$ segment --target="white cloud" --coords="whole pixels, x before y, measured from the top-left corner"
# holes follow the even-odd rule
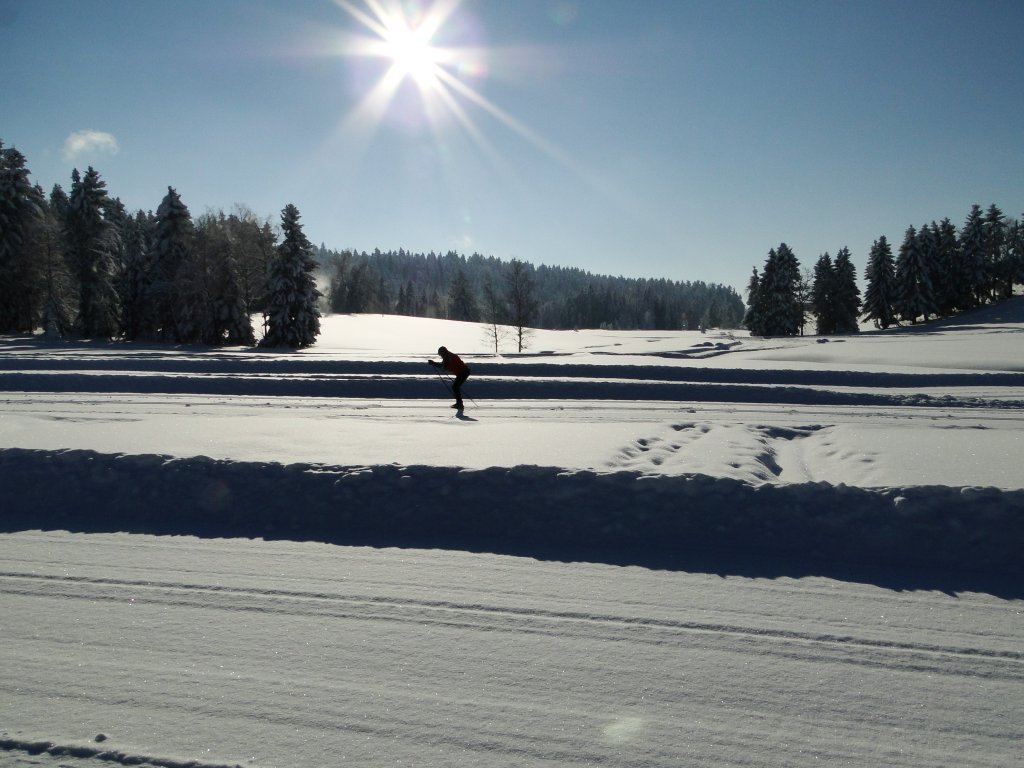
[[[71,161],[86,153],[97,153],[116,154],[119,150],[117,139],[110,133],[99,131],[86,130],[72,132],[64,142],[64,157],[66,161]]]

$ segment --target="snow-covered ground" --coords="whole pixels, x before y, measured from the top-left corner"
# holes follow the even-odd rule
[[[1004,766],[1024,764],[1024,568],[1024,298],[953,321],[860,336],[763,340],[730,333],[534,332],[527,353],[494,355],[475,324],[379,316],[327,317],[319,344],[297,353],[0,339],[0,664],[0,765],[91,766],[102,764],[305,766],[341,765],[791,765]],[[444,385],[424,361],[443,343],[472,365],[466,413],[452,412]]]

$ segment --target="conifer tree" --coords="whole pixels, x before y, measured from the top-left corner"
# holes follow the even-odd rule
[[[760,314],[761,302],[759,291],[760,287],[760,277],[756,266],[752,273],[747,290],[747,306],[742,325],[754,336],[765,336],[763,319]]]
[[[320,330],[320,314],[316,304],[321,295],[315,286],[314,273],[316,265],[312,255],[313,249],[302,228],[298,209],[290,203],[282,210],[282,226],[283,238],[271,263],[266,285],[266,305],[264,313],[265,334],[259,345],[267,347],[279,347],[303,348],[314,344]]]
[[[230,251],[217,264],[213,276],[215,287],[213,302],[213,317],[216,342],[231,345],[254,345],[255,337],[251,316],[247,310],[242,290],[237,275],[237,265]]]
[[[869,253],[869,259],[865,274],[867,283],[864,306],[864,319],[873,321],[876,327],[886,329],[896,322],[894,307],[896,295],[895,265],[890,245],[884,235],[874,242]]]
[[[114,253],[114,269],[115,277],[119,279],[124,267],[126,242],[128,231],[133,223],[133,218],[128,212],[122,201],[118,197],[108,198],[108,204],[104,206],[104,217],[112,226],[116,235],[116,243],[117,247]]]
[[[0,140],[0,333],[32,331],[35,323],[33,301],[37,289],[31,255],[37,229],[43,220],[44,202],[42,194],[30,182],[25,157],[14,148],[4,149]]]
[[[1007,253],[1007,226],[1005,216],[996,204],[992,204],[986,212],[984,229],[987,260],[991,283],[991,298],[996,299],[1006,299],[1011,297],[1013,288],[1012,269]]]
[[[836,273],[830,256],[827,252],[818,258],[815,266],[811,291],[810,306],[811,312],[816,316],[816,332],[819,336],[836,333],[836,309],[835,305],[836,289]]]
[[[110,339],[120,332],[119,304],[115,271],[119,240],[115,227],[105,216],[105,208],[111,204],[104,183],[94,168],[89,167],[83,178],[74,169],[65,228],[67,255],[77,279],[79,296],[77,316],[75,322],[76,330],[83,338]]]
[[[188,262],[192,252],[194,237],[194,227],[190,212],[174,188],[168,186],[168,191],[158,208],[153,227],[152,240],[148,260],[146,294],[146,314],[140,325],[140,336],[165,341],[179,341],[179,324],[180,306],[179,285],[183,278],[181,271]]]
[[[991,292],[991,282],[988,268],[984,218],[980,206],[975,204],[970,212],[960,233],[960,248],[962,279],[957,305],[961,311],[973,309],[986,301]]]
[[[329,295],[328,306],[331,313],[348,313],[347,289],[353,253],[348,250],[335,255],[331,263],[331,277],[329,283]]]
[[[935,268],[933,272],[933,287],[935,294],[936,308],[939,315],[944,317],[952,315],[956,311],[958,298],[958,288],[957,283],[961,278],[961,263],[956,229],[948,217],[932,227],[935,246]]]
[[[226,218],[235,266],[235,272],[247,314],[251,314],[262,311],[261,301],[268,267],[275,253],[277,238],[269,221],[261,221],[255,213],[245,207],[237,206],[235,210]]]
[[[857,284],[856,270],[852,262],[848,247],[843,247],[838,253],[834,263],[834,285],[833,308],[835,320],[835,327],[833,333],[844,334],[859,332],[858,319],[861,305],[860,290]]]
[[[238,280],[233,250],[232,233],[226,217],[222,213],[218,215],[207,214],[195,226],[196,239],[192,259],[184,272],[191,286],[182,292],[183,299],[194,304],[191,311],[184,314],[191,324],[181,332],[182,340],[211,345],[226,344],[252,344],[255,340],[250,318],[246,310]]]
[[[933,291],[919,236],[915,228],[911,226],[907,231],[896,262],[896,297],[894,308],[898,317],[913,324],[921,317],[926,321],[930,315],[936,314]]]
[[[782,242],[777,250],[772,249],[767,260],[758,290],[759,302],[759,311],[763,319],[763,329],[766,336],[792,336],[798,334],[804,323],[804,307],[798,295],[801,278],[799,262],[789,246]]]
[[[416,290],[413,281],[409,280],[404,285],[400,287],[398,301],[396,308],[396,313],[400,315],[411,316],[416,316],[418,313]]]
[[[373,283],[371,277],[369,265],[364,261],[360,261],[352,267],[348,273],[344,294],[344,311],[352,313],[364,313],[370,311],[373,301]]]
[[[392,309],[392,300],[390,292],[384,279],[381,275],[378,279],[374,289],[375,311],[381,314],[388,314]]]
[[[939,273],[940,267],[938,248],[938,238],[936,232],[937,225],[933,222],[922,226],[917,231],[917,243],[932,289],[932,294],[935,306],[935,314],[938,315],[938,302],[936,284],[942,279]]]
[[[140,209],[124,228],[123,243],[124,265],[118,286],[122,311],[122,326],[126,340],[133,341],[139,338],[143,334],[145,321],[148,313],[146,304],[149,293],[148,256],[150,251],[149,236],[154,222]]]
[[[67,268],[63,231],[69,205],[69,199],[59,184],[54,184],[45,212],[42,241],[41,271],[43,302],[41,325],[47,338],[62,339],[70,337],[74,330],[73,320],[74,314],[71,304],[73,282]]]
[[[456,274],[449,291],[448,302],[448,315],[451,320],[476,322],[479,316],[477,305],[464,272],[460,269]]]

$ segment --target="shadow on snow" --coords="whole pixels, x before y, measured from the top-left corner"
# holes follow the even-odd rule
[[[821,483],[755,486],[724,477],[643,475],[635,472],[600,473],[531,466],[474,470],[427,466],[338,467],[312,464],[281,464],[157,456],[106,455],[90,451],[0,449],[0,531],[35,529],[304,540],[346,545],[461,550],[571,562],[588,562],[766,578],[823,576],[899,589],[987,592],[1007,598],[1024,598],[1024,491],[937,487],[865,489]]]

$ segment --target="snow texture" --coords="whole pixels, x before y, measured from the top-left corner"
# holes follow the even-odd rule
[[[1018,765],[1024,708],[1022,637],[1024,490],[1020,461],[1024,416],[1024,300],[1017,299],[953,321],[847,337],[762,339],[727,333],[534,332],[531,352],[493,356],[477,324],[365,316],[327,316],[318,345],[296,352],[3,339],[0,347],[0,765],[88,768],[101,764],[176,766],[465,765]],[[444,384],[425,363],[442,342],[471,363],[466,414],[452,413]]]

